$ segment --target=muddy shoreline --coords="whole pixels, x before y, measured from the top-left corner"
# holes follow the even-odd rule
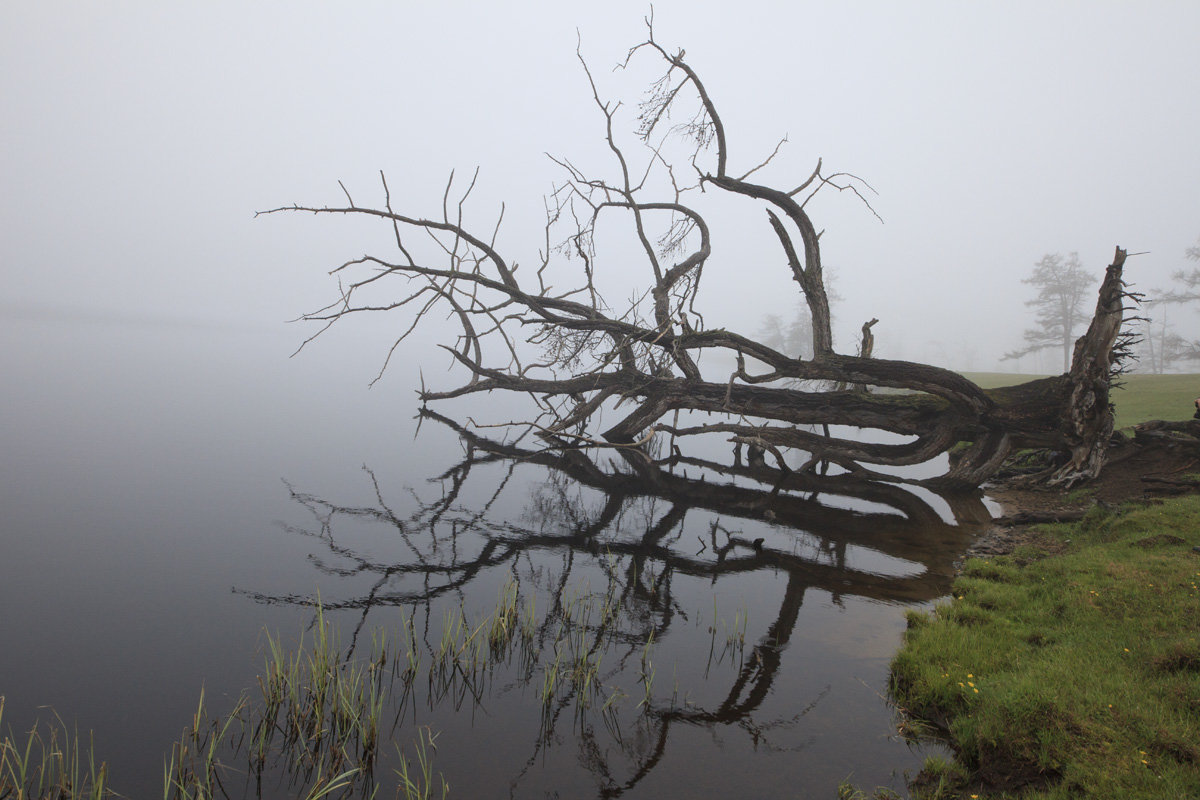
[[[963,559],[1007,555],[1020,546],[1032,544],[1051,552],[1064,549],[1066,542],[1038,531],[1037,526],[1047,523],[1077,521],[1094,507],[1116,509],[1125,506],[1157,502],[1169,496],[1200,492],[1200,482],[1194,477],[1200,470],[1200,463],[1193,448],[1182,442],[1163,441],[1148,445],[1128,442],[1111,450],[1108,462],[1099,478],[1069,490],[1030,488],[1011,483],[1000,483],[985,488],[986,496],[1001,507],[1001,513],[967,550]]]

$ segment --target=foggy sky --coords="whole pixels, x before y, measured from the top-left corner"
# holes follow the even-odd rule
[[[471,207],[486,230],[503,200],[508,206],[503,241],[517,260],[535,261],[544,194],[558,175],[546,152],[603,163],[602,124],[575,56],[577,38],[602,87],[631,108],[639,97],[609,71],[643,36],[648,3],[202,3],[6,3],[0,14],[1,131],[0,314],[75,315],[274,327],[332,299],[336,286],[325,272],[345,260],[386,246],[386,234],[347,221],[305,216],[254,219],[253,211],[285,204],[341,204],[340,179],[360,204],[379,203],[378,172],[386,171],[396,205],[417,216],[436,215],[449,170],[482,170]],[[870,199],[885,223],[847,196],[827,197],[812,212],[840,295],[834,344],[851,353],[858,324],[879,316],[877,354],[987,370],[1019,343],[1031,290],[1019,282],[1045,252],[1076,250],[1099,277],[1117,245],[1150,254],[1131,259],[1126,275],[1142,290],[1165,286],[1200,233],[1200,4],[1185,2],[822,3],[690,2],[655,2],[656,36],[669,49],[684,47],[724,116],[734,174],[758,163],[785,134],[790,139],[771,177],[793,186],[823,157],[827,170],[859,174],[879,192]],[[707,279],[731,303],[708,323],[754,331],[763,313],[787,313],[795,303],[782,254],[725,232]],[[371,326],[344,330],[327,347],[385,350],[388,342]],[[1180,312],[1173,317],[1187,335],[1200,336],[1200,315]],[[770,233],[758,211],[748,224]]]

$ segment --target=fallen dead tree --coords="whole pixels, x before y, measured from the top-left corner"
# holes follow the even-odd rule
[[[932,365],[872,358],[874,319],[864,325],[858,356],[835,353],[818,229],[807,208],[818,192],[846,191],[865,202],[866,184],[851,174],[827,172],[820,161],[808,175],[778,185],[753,178],[772,163],[779,150],[740,174],[733,170],[730,143],[714,99],[688,61],[658,44],[650,23],[648,39],[630,50],[622,67],[646,56],[660,61],[665,71],[640,104],[633,146],[617,134],[620,104],[604,101],[591,81],[614,170],[608,176],[587,173],[567,158],[555,158],[565,177],[550,197],[543,245],[534,268],[522,268],[495,245],[499,221],[482,228],[466,222],[464,207],[475,181],[454,200],[452,175],[438,218],[415,216],[396,210],[385,178],[381,207],[357,206],[346,191],[346,206],[287,206],[262,213],[294,211],[376,218],[394,231],[395,253],[357,257],[335,270],[343,282],[336,302],[304,317],[327,327],[362,312],[407,314],[397,345],[439,314],[458,320],[457,338],[442,343],[467,377],[457,388],[420,390],[422,404],[493,391],[525,393],[537,402],[538,412],[516,423],[538,433],[549,447],[640,447],[654,437],[668,437],[672,453],[695,437],[723,437],[754,462],[770,456],[782,472],[836,469],[872,480],[907,481],[880,469],[923,463],[954,449],[947,472],[924,482],[961,487],[979,486],[1018,448],[1049,448],[1065,456],[1036,479],[1066,486],[1099,473],[1113,426],[1108,392],[1124,347],[1121,326],[1126,296],[1122,276],[1126,253],[1118,247],[1103,281],[1091,327],[1078,341],[1068,374],[988,392],[955,372]],[[709,192],[724,193],[761,207],[779,250],[779,263],[797,283],[811,318],[812,355],[789,354],[727,328],[712,325],[695,308],[704,270],[713,252],[713,237],[697,203]],[[637,247],[642,290],[620,304],[607,297],[595,269],[598,225],[623,224]],[[880,443],[870,430],[903,436],[900,443]],[[865,435],[831,435],[831,426],[869,432]],[[679,135],[690,143],[682,156],[672,149]]]

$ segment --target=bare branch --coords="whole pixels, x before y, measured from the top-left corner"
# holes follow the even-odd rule
[[[809,175],[789,180],[790,191],[749,179],[774,162],[788,139],[784,136],[766,158],[736,179],[727,172],[728,142],[715,102],[681,49],[672,53],[658,43],[650,16],[646,40],[629,49],[620,69],[644,54],[665,62],[665,70],[639,103],[632,135],[621,133],[628,114],[620,101],[604,100],[578,43],[575,52],[602,120],[609,167],[595,173],[564,156],[550,156],[560,180],[545,199],[536,268],[522,272],[499,245],[508,205],[501,204],[494,218],[477,225],[467,204],[481,177],[478,167],[464,187],[451,170],[441,196],[440,219],[397,211],[382,171],[382,209],[359,206],[339,180],[346,207],[285,206],[258,213],[269,215],[286,211],[374,219],[390,226],[398,257],[360,256],[336,266],[337,298],[301,318],[321,326],[299,349],[340,321],[369,312],[400,312],[405,316],[372,385],[379,380],[401,345],[428,328],[463,382],[449,388],[419,386],[422,403],[497,391],[526,394],[536,406],[535,419],[502,424],[538,434],[551,448],[612,448],[645,460],[658,432],[668,433],[671,463],[687,459],[681,447],[697,438],[721,437],[775,458],[783,474],[790,451],[802,452],[803,471],[830,464],[868,480],[905,482],[909,478],[874,472],[865,465],[902,466],[925,461],[967,442],[940,481],[973,486],[991,476],[1014,447],[1057,447],[1079,453],[1104,430],[1103,419],[1074,414],[1103,393],[1135,338],[1111,335],[1111,318],[1138,297],[1120,282],[1121,257],[1106,277],[1092,328],[1077,347],[1077,361],[1108,368],[1103,379],[1095,372],[987,392],[955,372],[933,366],[874,358],[874,318],[864,324],[856,357],[835,352],[819,232],[807,205],[823,189],[852,193],[881,222],[869,199],[876,189],[849,171],[824,174],[821,159]],[[812,331],[812,358],[795,357],[734,330],[709,327],[697,310],[704,272],[717,242],[705,211],[709,186],[763,207],[781,254],[806,303]],[[598,259],[617,228],[636,245],[640,276],[616,259]],[[633,285],[616,284],[626,302],[608,303],[610,265]],[[686,136],[695,146],[690,155],[672,161],[671,134]],[[697,183],[682,186],[675,167],[685,162],[695,170]],[[867,431],[861,438],[828,434],[834,424]],[[1014,357],[1047,345],[1034,337]],[[1091,449],[1079,464],[1083,471],[1096,467]],[[874,431],[893,435],[887,445],[871,440]],[[1079,387],[1089,381],[1091,396],[1082,397]],[[1062,419],[1078,423],[1068,433]]]

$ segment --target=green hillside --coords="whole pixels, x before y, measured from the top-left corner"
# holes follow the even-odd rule
[[[1200,374],[1175,374],[1163,375],[1135,374],[1122,377],[1123,385],[1114,391],[1112,397],[1116,407],[1116,428],[1121,429],[1150,419],[1181,420],[1191,418],[1195,409],[1193,403],[1200,394]],[[1007,373],[972,373],[962,374],[985,389],[1026,382],[1044,376]]]

